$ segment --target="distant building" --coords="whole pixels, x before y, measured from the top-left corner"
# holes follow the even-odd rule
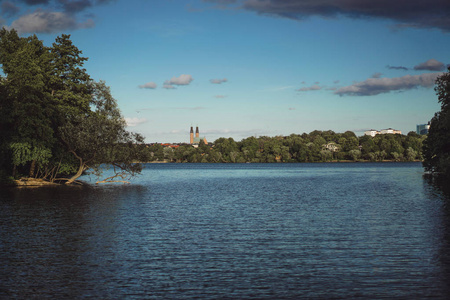
[[[429,124],[420,124],[416,126],[416,133],[420,135],[424,135],[429,133],[428,132],[430,127],[430,122],[427,123]]]
[[[369,135],[373,137],[377,135],[378,134],[401,134],[403,133],[399,130],[397,130],[390,128],[386,129],[384,129],[379,131],[372,129],[364,132],[365,135]]]
[[[366,132],[365,130],[364,135],[369,135],[373,137],[378,134],[378,131],[373,129],[367,131]]]
[[[386,129],[384,129],[379,132],[378,134],[401,134],[401,131],[399,130],[397,130],[390,128]]]
[[[177,148],[181,145],[176,144],[166,143],[162,143],[161,146],[162,146],[166,148],[166,147],[173,148]]]
[[[193,145],[197,145],[203,140],[205,144],[209,144],[208,143],[205,137],[200,137],[199,134],[199,130],[198,126],[196,127],[195,138],[194,135],[193,127],[191,125],[190,132],[190,144]]]
[[[339,152],[340,150],[340,146],[333,142],[332,142],[325,144],[322,146],[324,150],[328,150],[332,152]]]

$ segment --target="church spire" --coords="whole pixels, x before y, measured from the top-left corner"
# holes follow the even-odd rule
[[[199,129],[197,125],[196,130],[195,137],[199,137]]]

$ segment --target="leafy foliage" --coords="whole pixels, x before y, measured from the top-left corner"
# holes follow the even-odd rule
[[[438,100],[441,105],[441,111],[437,112],[431,121],[428,137],[425,143],[424,152],[424,160],[423,164],[426,171],[437,174],[440,174],[450,178],[450,66],[447,73],[445,73],[436,80],[436,85],[435,90],[438,96]]]
[[[422,159],[422,144],[425,138],[412,132],[407,135],[378,135],[373,138],[369,136],[362,136],[358,138],[353,132],[337,133],[330,131],[316,131],[306,134],[293,134],[289,136],[263,137],[249,137],[237,142],[230,138],[219,138],[212,144],[205,145],[201,143],[196,149],[190,145],[183,145],[175,149],[165,148],[158,144],[149,146],[149,150],[153,153],[152,160],[163,160],[177,162],[209,162],[216,163],[277,162],[315,162],[338,161],[381,161],[385,160],[396,161],[413,161]],[[155,155],[160,151],[165,154]]]
[[[72,176],[67,182],[71,183],[89,168],[99,172],[99,165],[113,165],[117,170],[117,176],[134,175],[140,172],[142,166],[135,161],[146,160],[148,151],[142,151],[143,136],[125,131],[126,124],[110,91],[104,82],[93,82],[82,65],[88,59],[81,56],[82,52],[71,42],[69,34],[58,37],[51,47],[46,47],[35,35],[25,38],[19,37],[16,31],[3,28],[0,32],[0,61],[5,77],[0,76],[0,169],[5,176],[17,177],[27,173],[29,177],[38,177],[54,181],[61,176]]]
[[[141,165],[136,163],[135,160],[143,161],[147,160],[148,151],[143,151],[143,146],[144,141],[143,137],[138,134],[131,133],[125,130],[125,122],[120,113],[115,100],[111,95],[109,89],[104,82],[92,83],[93,97],[92,101],[93,109],[88,114],[82,115],[78,115],[70,119],[64,126],[60,127],[59,132],[62,140],[67,147],[68,151],[74,155],[80,162],[78,172],[67,183],[71,183],[87,169],[92,168],[100,175],[100,165],[105,164],[111,165],[121,170],[121,175],[126,173],[134,175],[141,171]]]

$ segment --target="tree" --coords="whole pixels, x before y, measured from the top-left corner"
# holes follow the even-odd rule
[[[166,159],[171,162],[174,156],[174,150],[170,147],[165,147],[163,150],[163,158]]]
[[[444,175],[446,177],[450,177],[450,66],[447,72],[437,78],[435,90],[438,97],[438,101],[441,105],[441,110],[435,114],[431,121],[428,136],[424,143],[424,160],[423,165],[426,171],[436,174]]]
[[[413,148],[409,147],[408,149],[407,147],[406,154],[406,159],[409,161],[414,161],[416,159],[417,155],[417,153]]]
[[[252,136],[242,140],[240,143],[241,151],[246,162],[250,162],[254,161],[256,156],[260,149],[259,147],[259,143],[257,139],[257,138]]]
[[[320,153],[323,163],[324,162],[328,161],[332,159],[332,152],[328,150],[321,150]]]
[[[27,37],[19,37],[16,31],[2,28],[0,32],[0,63],[4,76],[0,76],[0,176],[5,177],[18,177],[26,173],[30,177],[37,177],[53,181],[58,176],[72,176],[66,183],[72,183],[89,167],[100,174],[102,164],[111,165],[115,171],[114,175],[106,180],[113,181],[119,177],[124,181],[128,176],[137,174],[141,169],[141,165],[136,161],[146,161],[150,152],[143,146],[143,137],[125,130],[126,125],[114,100],[111,95],[108,87],[102,82],[97,83],[92,81],[83,66],[87,58],[81,56],[82,52],[71,42],[69,34],[58,37],[52,47],[47,47],[34,35]]]
[[[231,138],[221,138],[217,139],[214,143],[215,145],[215,149],[222,154],[222,159],[226,162],[231,162],[232,158],[230,157],[230,153],[238,151],[238,146],[234,139],[230,137]]]
[[[56,38],[55,42],[50,50],[51,57],[52,75],[49,81],[49,88],[52,96],[58,106],[59,110],[61,116],[66,117],[88,112],[89,108],[92,91],[91,92],[92,85],[90,85],[91,79],[83,67],[84,63],[88,58],[81,56],[82,52],[74,45],[70,39],[70,35],[64,34]]]
[[[7,77],[2,82],[4,112],[6,120],[2,127],[7,127],[10,132],[4,142],[9,148],[7,155],[12,162],[13,166],[12,174],[15,175],[16,168],[20,166],[28,168],[29,177],[34,176],[37,159],[44,153],[47,159],[56,140],[52,124],[53,109],[49,102],[49,95],[46,88],[46,83],[50,75],[50,56],[48,50],[36,36],[31,36],[27,38],[19,38],[16,31],[1,29],[0,34],[0,62]]]
[[[354,150],[350,150],[349,153],[349,154],[353,161],[357,161],[361,155],[361,151],[360,150],[352,149]]]
[[[60,128],[60,135],[69,152],[79,161],[78,171],[65,184],[71,184],[89,168],[92,168],[97,174],[101,174],[101,165],[105,164],[114,167],[114,175],[100,182],[125,182],[125,179],[135,175],[141,171],[142,167],[137,161],[148,161],[148,152],[145,147],[143,137],[138,134],[131,133],[125,130],[126,124],[120,113],[115,100],[111,95],[109,89],[103,81],[98,83],[92,83],[92,89],[94,92],[91,105],[95,108],[85,115],[78,115],[72,118],[67,124]],[[122,180],[116,180],[119,176]]]

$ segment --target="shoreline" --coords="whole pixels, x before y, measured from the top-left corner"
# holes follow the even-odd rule
[[[82,184],[76,184],[66,185],[62,183],[58,182],[51,182],[44,179],[38,178],[19,178],[21,179],[12,180],[8,182],[1,182],[0,184],[0,188],[6,187],[5,188],[11,187],[14,188],[27,188],[48,187],[77,186],[86,186],[90,184],[81,181],[77,181],[77,182]]]
[[[360,160],[356,161],[348,160],[332,160],[334,161],[320,162],[277,162],[267,163],[269,162],[261,163],[262,162],[254,163],[249,162],[243,163],[221,162],[216,163],[208,162],[198,163],[182,162],[155,161],[142,163],[145,164],[305,164],[316,163],[320,164],[325,163],[345,163],[343,164],[352,163],[409,163],[413,162],[418,163],[424,162],[422,160],[406,161],[398,161],[390,160],[376,161]],[[42,187],[70,186],[86,186],[86,182],[81,185],[67,185],[56,182],[51,182],[43,179],[37,178],[19,178],[21,179],[12,180],[9,182],[4,182],[0,183],[0,188],[3,187],[29,188]]]
[[[243,164],[247,163],[264,164],[275,164],[279,163],[284,164],[292,164],[315,163],[404,163],[419,162],[423,162],[423,160],[404,161],[386,160],[379,161],[361,160],[353,161],[355,160],[330,160],[332,161],[310,162],[255,162],[239,162],[241,163],[233,162],[180,162],[158,161],[142,162],[138,162],[136,163],[155,164],[162,164],[166,163],[171,164],[175,164],[179,163],[184,164],[194,163],[199,164],[219,164],[223,163],[230,164]]]

